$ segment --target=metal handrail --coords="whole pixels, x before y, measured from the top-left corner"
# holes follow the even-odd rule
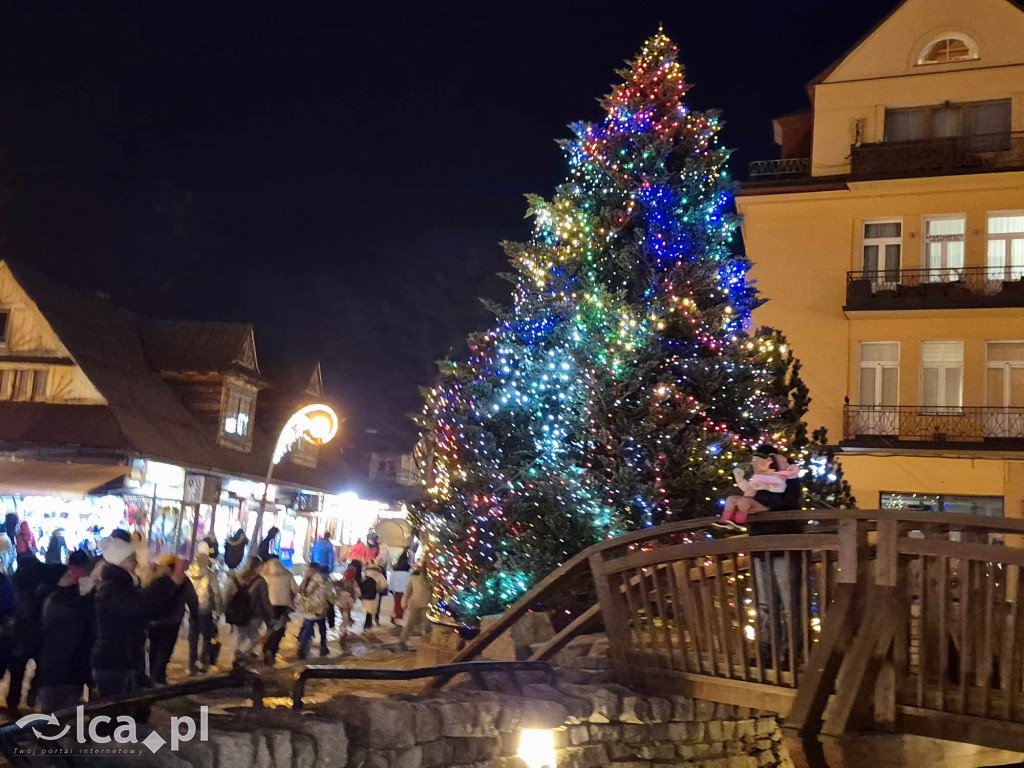
[[[951,171],[995,170],[1024,167],[1024,132],[1005,132],[975,134],[902,141],[890,141],[856,144],[851,147],[851,176],[899,176],[918,173],[923,174]]]
[[[748,168],[748,174],[751,179],[772,179],[802,177],[810,175],[810,157],[798,157],[796,158],[785,158],[769,160],[759,160],[750,162]]]
[[[252,669],[236,669],[229,674],[164,686],[143,693],[128,696],[104,698],[81,705],[51,713],[60,722],[75,718],[80,707],[84,715],[92,715],[113,710],[122,710],[126,707],[151,704],[161,701],[200,693],[249,686],[253,709],[262,709],[265,695],[265,684],[261,676]],[[11,762],[15,756],[14,745],[18,737],[23,734],[30,725],[20,726],[15,722],[0,726],[0,753]]]
[[[855,440],[866,438],[944,442],[956,441],[976,443],[1024,439],[1024,408],[1011,406],[958,406],[954,407],[914,405],[895,406],[885,405],[848,405],[844,406],[844,440]]]
[[[544,673],[553,687],[557,685],[557,677],[549,663],[542,661],[473,661],[409,669],[365,668],[351,668],[317,665],[307,666],[297,674],[293,687],[293,710],[302,710],[306,683],[313,679],[348,680],[374,680],[403,681],[434,677],[441,678],[443,682],[458,674],[470,674],[476,683],[486,690],[488,685],[482,675],[486,672],[495,672],[507,675],[514,688],[518,691],[522,690],[515,676],[516,672],[537,671]]]

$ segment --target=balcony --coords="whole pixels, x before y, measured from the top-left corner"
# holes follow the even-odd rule
[[[1004,268],[990,267],[963,267],[965,268],[861,271],[847,271],[846,311],[908,309],[949,309],[995,307],[1024,307],[1024,271],[1017,267]]]
[[[769,182],[782,181],[806,178],[810,177],[810,157],[798,157],[769,160],[760,160],[749,163],[748,174],[751,182]]]
[[[1024,169],[1024,132],[958,136],[910,141],[883,142],[851,146],[851,177],[893,178]]]
[[[1024,407],[982,407],[974,406],[954,407],[845,405],[844,410],[843,444],[855,447],[892,447],[898,443],[933,448],[953,447],[1013,450],[1024,450]]]

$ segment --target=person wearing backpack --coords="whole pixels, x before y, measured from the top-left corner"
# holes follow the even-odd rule
[[[372,628],[375,618],[378,625],[380,621],[379,616],[382,597],[388,593],[388,582],[377,563],[371,562],[366,565],[360,585],[360,596],[366,616],[364,627],[368,629]]]
[[[267,583],[260,574],[260,563],[254,559],[239,573],[231,575],[225,596],[225,621],[235,629],[237,639],[234,663],[236,667],[249,665],[256,657],[256,647],[259,641],[259,632],[262,625],[271,626],[273,621],[272,611],[268,594]]]

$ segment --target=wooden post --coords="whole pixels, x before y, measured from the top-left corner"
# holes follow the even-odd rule
[[[609,574],[605,572],[603,556],[598,552],[589,557],[589,563],[609,642],[609,650],[616,679],[620,684],[629,686],[631,682],[626,655],[629,645],[629,636],[628,617],[623,609],[622,598],[611,586]]]
[[[840,519],[838,536],[839,542],[838,566],[837,583],[843,583],[856,584],[866,545],[866,531],[861,521],[855,518]]]

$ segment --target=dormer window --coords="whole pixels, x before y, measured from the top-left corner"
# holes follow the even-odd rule
[[[220,424],[220,444],[235,448],[248,452],[251,448],[254,412],[257,390],[237,380],[229,380],[224,383]]]
[[[977,46],[971,38],[961,35],[947,35],[926,45],[918,57],[917,64],[922,65],[939,64],[975,60],[979,58]]]

